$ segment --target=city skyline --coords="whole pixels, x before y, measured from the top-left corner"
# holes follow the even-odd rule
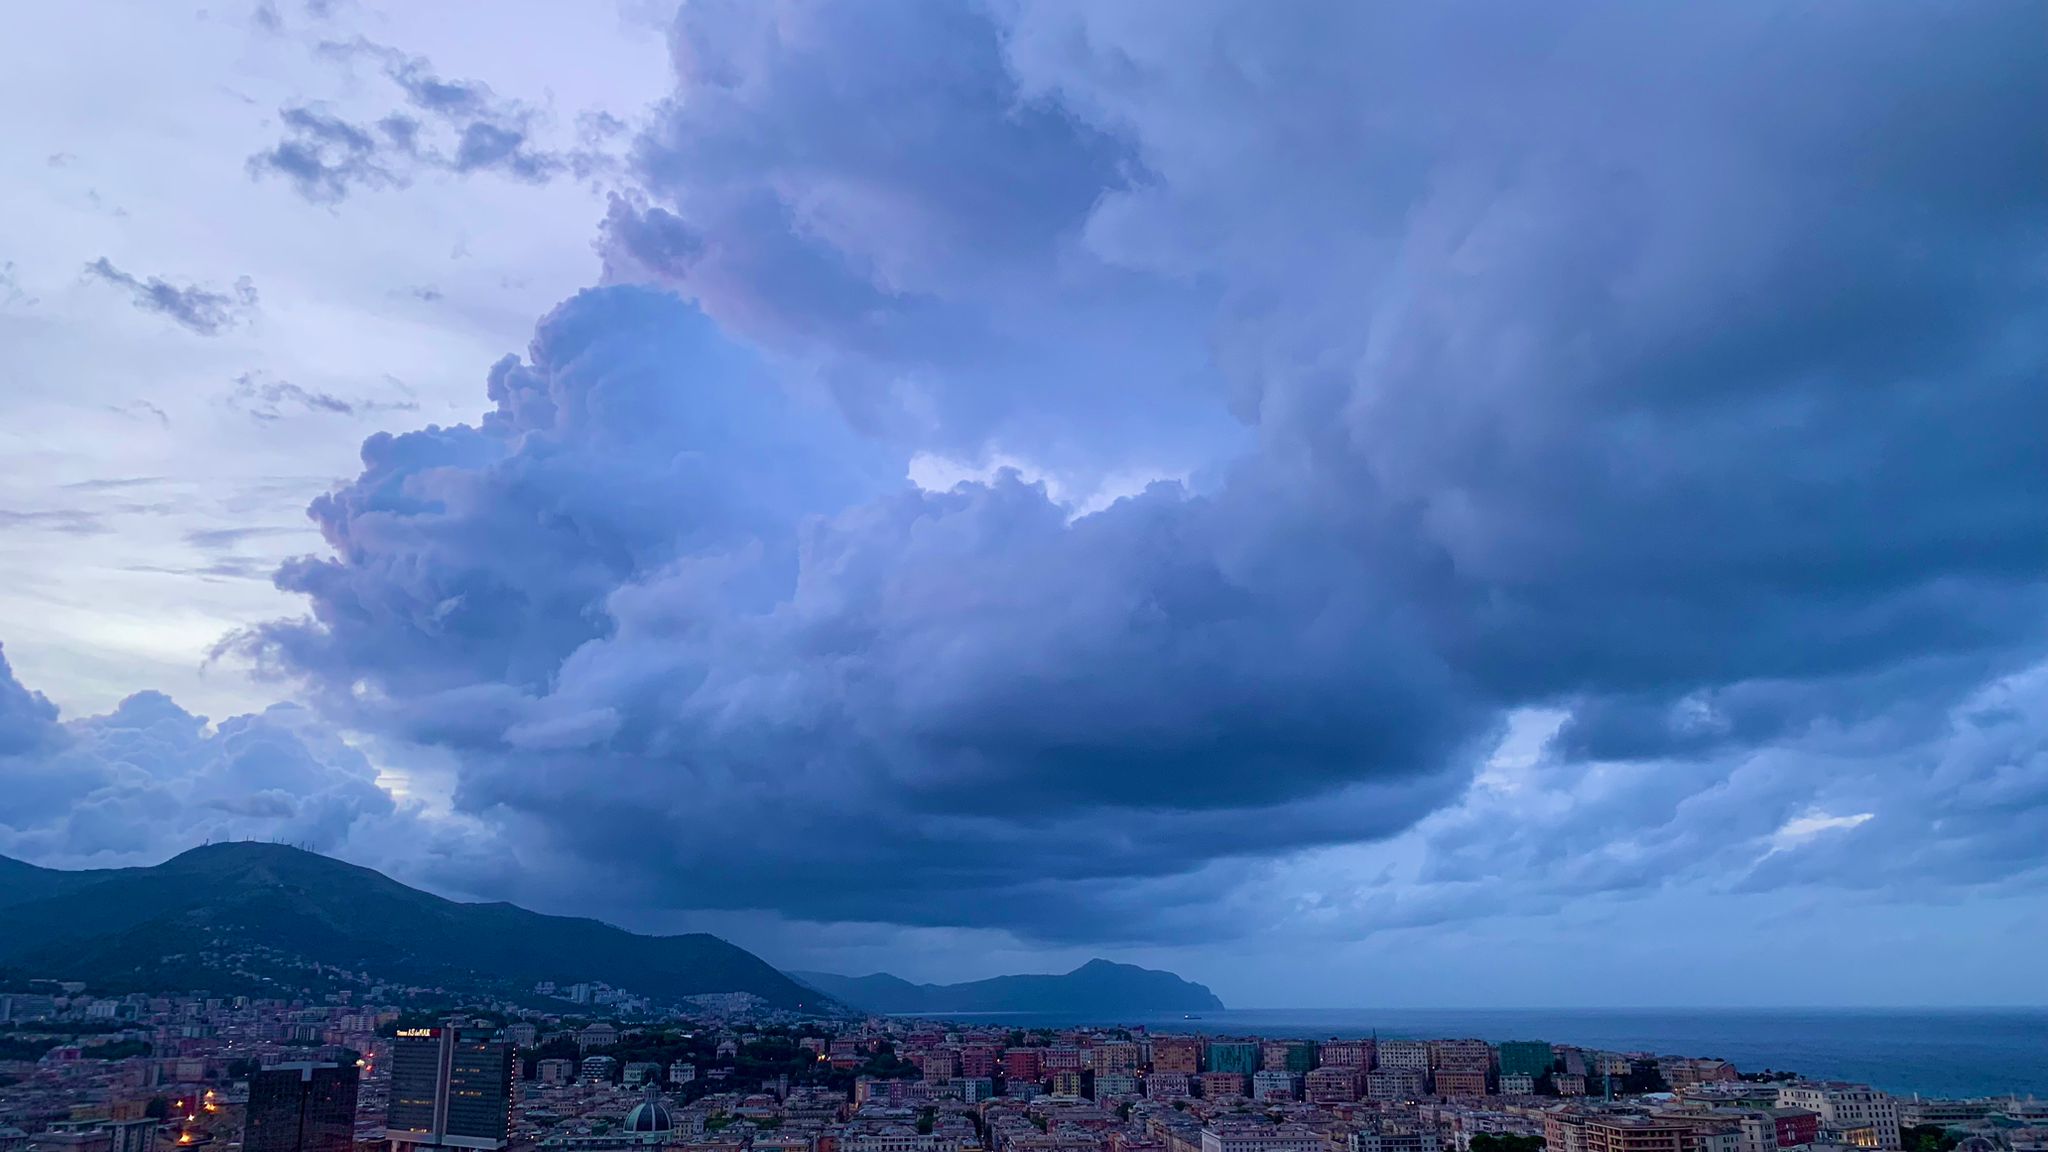
[[[94,1],[13,12],[1,39],[0,340],[0,855],[61,869],[151,866],[213,840],[295,843],[450,898],[598,918],[640,933],[713,932],[785,968],[951,982],[1114,959],[1198,979],[1234,1007],[2048,1005],[2048,863],[2034,830],[2048,823],[2048,178],[2038,14],[2020,4],[1579,6],[698,0],[416,5],[367,0],[234,0],[200,9]]]
[[[282,997],[90,993],[78,982],[30,981],[44,991],[0,993],[11,1053],[0,1057],[0,1120],[57,1121],[34,1136],[0,1122],[0,1141],[36,1152],[147,1152],[154,1145],[235,1147],[328,1152],[337,1141],[360,1152],[400,1152],[419,1142],[522,1152],[663,1147],[671,1152],[1028,1152],[1041,1134],[1080,1152],[1320,1152],[1842,1152],[1850,1150],[2037,1152],[2048,1137],[2048,1103],[2031,1090],[2048,1067],[2019,1033],[1976,1032],[1969,1056],[1944,1058],[1948,1043],[1983,1026],[1956,1017],[1917,1037],[1892,1030],[1851,1038],[1812,1018],[1784,1017],[1744,1060],[1697,1054],[1706,1034],[1675,1042],[1546,1040],[1524,1028],[1307,1036],[1228,1024],[1046,1026],[984,1020],[793,1013],[747,997],[712,996],[655,1011],[624,990],[608,988],[572,1007],[484,997],[454,1008],[443,990],[399,985]],[[1842,1074],[1856,1064],[1879,1073],[1868,1080]]]

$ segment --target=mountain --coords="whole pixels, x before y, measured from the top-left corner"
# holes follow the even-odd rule
[[[641,936],[595,920],[541,915],[506,903],[462,904],[410,888],[374,871],[283,845],[237,842],[198,847],[153,867],[73,871],[49,870],[0,856],[0,967],[118,990],[189,989],[260,992],[330,989],[379,982],[445,989],[453,993],[528,995],[537,981],[601,981],[664,1002],[700,993],[749,992],[780,1008],[836,1008],[753,954],[711,935]]]
[[[915,984],[885,973],[856,977],[801,971],[790,974],[831,997],[872,1012],[930,1014],[986,1012],[1042,1012],[1105,1016],[1162,1011],[1221,1011],[1224,1006],[1206,986],[1184,980],[1173,973],[1095,959],[1068,973],[1059,975],[1012,975],[950,985]]]

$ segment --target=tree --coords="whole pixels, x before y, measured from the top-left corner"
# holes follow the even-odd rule
[[[528,1051],[524,1062],[527,1074],[531,1076],[539,1060],[554,1058],[575,1061],[580,1060],[581,1054],[580,1046],[573,1036],[562,1035],[549,1038]]]
[[[33,1040],[6,1038],[0,1038],[0,1060],[36,1061],[53,1048],[59,1046],[56,1040],[48,1038]]]
[[[1958,1145],[1959,1139],[1941,1125],[1923,1124],[1902,1128],[1901,1136],[1904,1152],[1952,1152]]]
[[[1623,1093],[1637,1095],[1670,1091],[1668,1086],[1658,1065],[1654,1060],[1634,1060],[1618,1086]]]
[[[152,1045],[148,1041],[135,1040],[133,1041],[119,1041],[94,1047],[86,1050],[86,1054],[95,1059],[116,1060],[151,1055]]]
[[[859,1069],[859,1074],[881,1079],[916,1079],[922,1075],[916,1064],[898,1057],[891,1043],[884,1041],[877,1046],[874,1053]]]

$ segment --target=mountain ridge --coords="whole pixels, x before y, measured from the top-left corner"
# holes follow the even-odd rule
[[[745,949],[706,933],[647,937],[593,919],[545,915],[502,902],[467,904],[413,889],[376,871],[297,848],[244,841],[201,846],[149,867],[84,870],[49,869],[0,856],[0,909],[10,928],[0,939],[0,964],[115,988],[196,988],[270,990],[322,986],[362,979],[495,995],[528,994],[537,981],[601,981],[663,1001],[705,993],[750,992],[776,1007],[822,1011],[838,1008]]]
[[[859,1008],[882,1013],[934,1014],[985,1012],[1033,1012],[1103,1014],[1160,1011],[1222,1011],[1225,1005],[1206,986],[1186,980],[1173,973],[1095,958],[1067,973],[1009,975],[947,985],[914,983],[886,973],[852,976],[800,970],[789,974],[825,994]]]

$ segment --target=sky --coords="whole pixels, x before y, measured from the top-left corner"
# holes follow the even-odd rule
[[[334,0],[84,1],[10,11],[0,55],[0,853],[63,868],[150,864],[211,838],[297,842],[459,899],[503,899],[651,931],[713,930],[786,967],[956,980],[1112,958],[1176,970],[1238,1007],[2043,1004],[2048,931],[2048,69],[2031,4],[1253,4],[1215,0],[618,0],[408,4]]]

